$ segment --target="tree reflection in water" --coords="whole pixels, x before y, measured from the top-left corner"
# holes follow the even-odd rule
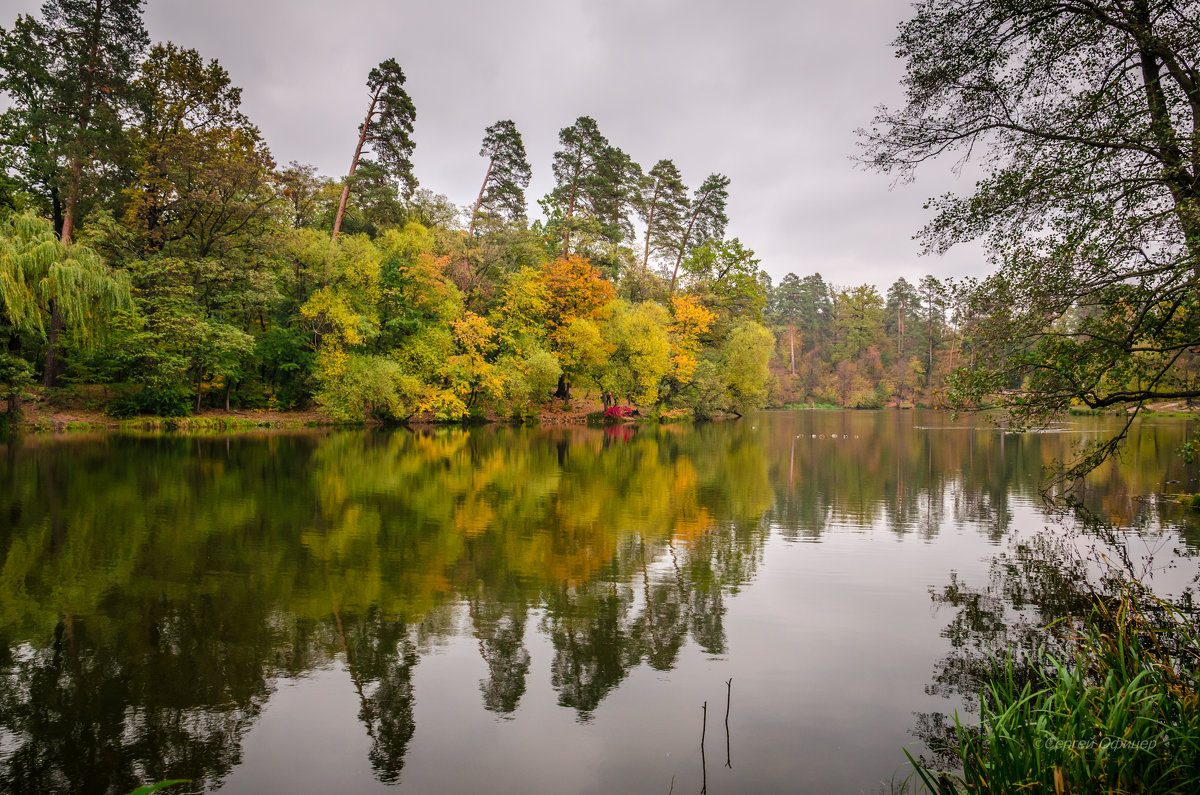
[[[530,610],[541,610],[540,628],[554,645],[550,684],[582,721],[640,661],[668,670],[691,632],[705,650],[723,650],[722,593],[751,575],[772,495],[758,438],[731,426],[698,432],[631,428],[618,435],[597,430],[302,434],[236,438],[105,437],[59,445],[37,440],[5,446],[0,512],[14,520],[4,535],[0,629],[4,638],[0,725],[7,753],[0,780],[6,791],[124,792],[149,779],[191,778],[196,789],[216,786],[240,760],[242,736],[258,717],[277,680],[340,660],[349,675],[370,746],[370,762],[380,782],[398,782],[415,728],[413,674],[424,644],[457,633],[456,611],[465,604],[488,674],[480,684],[484,708],[511,716],[526,691],[531,658],[524,642]]]
[[[952,610],[952,618],[942,632],[951,649],[937,661],[928,693],[963,702],[970,713],[978,713],[980,694],[986,694],[989,675],[999,660],[1012,659],[1011,675],[1018,691],[1027,684],[1036,690],[1045,684],[1037,661],[1047,654],[1061,660],[1074,659],[1081,624],[1099,601],[1119,605],[1122,592],[1134,582],[1154,592],[1154,567],[1171,566],[1200,554],[1193,546],[1170,549],[1170,561],[1155,560],[1154,554],[1139,554],[1138,538],[1079,504],[1070,516],[1060,514],[1041,534],[1014,540],[992,560],[987,584],[976,586],[964,582],[952,571],[948,585],[930,592],[935,606]],[[912,734],[925,743],[933,756],[922,760],[927,767],[949,771],[962,763],[955,753],[957,728],[950,714],[919,712]],[[1197,572],[1177,591],[1159,594],[1186,615],[1197,617],[1194,595],[1200,576]],[[968,732],[978,734],[970,714],[959,717]],[[1152,599],[1143,603],[1151,617],[1160,612]]]
[[[689,427],[502,429],[282,434],[236,437],[109,436],[60,442],[39,438],[0,445],[0,746],[0,790],[19,792],[124,792],[150,779],[191,778],[195,788],[215,788],[240,761],[243,736],[259,717],[277,682],[334,664],[345,669],[369,745],[370,763],[379,781],[398,782],[415,732],[414,670],[428,648],[465,632],[474,637],[487,673],[479,683],[481,706],[501,718],[514,715],[531,686],[530,632],[540,633],[552,647],[549,680],[559,703],[587,722],[606,696],[640,666],[671,671],[690,642],[707,655],[731,654],[725,623],[728,600],[756,577],[768,538],[815,539],[846,525],[933,538],[950,522],[975,522],[997,541],[1009,534],[1013,501],[1035,495],[1042,465],[1065,452],[1063,436],[1009,439],[993,431],[924,432],[897,412],[807,413]],[[935,599],[958,612],[946,634],[951,650],[936,671],[934,692],[971,693],[970,662],[986,650],[1034,643],[1024,624],[1076,609],[1070,578],[1033,544],[998,561],[989,587],[978,592],[954,579]],[[1160,451],[1177,446],[1184,429],[1141,436],[1127,462],[1099,473],[1088,500],[1129,526],[1151,528],[1170,508],[1132,500],[1155,484],[1192,475]]]

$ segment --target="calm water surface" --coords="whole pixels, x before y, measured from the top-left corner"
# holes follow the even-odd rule
[[[1039,572],[1036,543],[1054,524],[1037,497],[1043,466],[1114,424],[1098,418],[1073,419],[1053,433],[1012,436],[982,422],[919,412],[766,412],[735,422],[690,427],[326,432],[219,437],[26,438],[0,447],[0,789],[15,793],[123,793],[146,781],[188,777],[192,792],[626,793],[873,792],[904,767],[903,747],[918,755],[935,714],[969,707],[973,698],[955,675],[964,654],[1009,639],[1010,624],[1045,611],[1068,571]],[[1175,450],[1198,430],[1190,420],[1142,421],[1124,461],[1104,467],[1089,483],[1087,503],[1138,542],[1189,575],[1200,536],[1190,515],[1156,495],[1200,488]]]

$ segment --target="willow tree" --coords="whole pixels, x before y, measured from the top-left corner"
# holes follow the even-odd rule
[[[512,120],[501,120],[487,128],[479,155],[488,159],[488,166],[472,214],[467,235],[473,236],[475,226],[481,210],[493,216],[504,216],[513,221],[525,219],[526,207],[524,190],[530,182],[531,172],[521,135]]]
[[[358,168],[365,145],[370,144],[374,154],[389,176],[403,186],[405,195],[410,195],[416,188],[417,181],[412,169],[411,157],[415,146],[412,136],[416,113],[414,104],[404,88],[406,77],[395,59],[387,59],[369,72],[367,83],[370,99],[366,116],[360,127],[358,140],[340,199],[332,233],[332,241],[336,243],[344,216],[353,178]]]
[[[942,156],[977,157],[983,174],[972,195],[950,195],[931,202],[937,214],[921,234],[928,249],[941,251],[963,241],[984,237],[999,269],[970,294],[976,327],[975,367],[958,375],[956,396],[966,404],[997,394],[1017,424],[1042,424],[1075,403],[1129,409],[1130,420],[1147,401],[1200,398],[1200,386],[1180,376],[1178,366],[1200,342],[1200,2],[1195,0],[923,0],[894,43],[906,63],[907,104],[897,110],[883,109],[871,130],[862,132],[867,163],[908,180],[923,162]],[[1090,467],[1116,448],[1121,436],[1104,441],[1082,464]],[[1005,389],[1023,383],[1020,395]]]
[[[89,344],[103,329],[103,322],[116,309],[131,306],[128,278],[125,274],[112,272],[96,253],[82,245],[66,246],[56,234],[50,223],[31,214],[13,214],[0,221],[0,295],[5,321],[17,333],[30,333],[47,340],[45,385],[52,385],[52,374],[58,362],[58,335],[64,329],[82,344]]]
[[[728,177],[715,173],[709,176],[696,191],[687,215],[686,225],[676,243],[675,250],[676,255],[669,293],[673,295],[681,262],[692,248],[712,240],[720,240],[723,236],[728,219],[726,214],[727,190],[730,181]]]
[[[0,121],[6,133],[6,148],[12,151],[31,190],[48,194],[49,204],[64,246],[69,246],[78,222],[85,184],[95,185],[115,171],[126,142],[122,121],[129,97],[129,81],[148,40],[142,19],[142,0],[48,0],[42,8],[43,20],[21,17],[11,33],[4,33],[0,50],[0,88],[12,103]],[[47,361],[44,384],[53,387],[58,373],[58,336],[65,323],[62,308],[51,298]]]

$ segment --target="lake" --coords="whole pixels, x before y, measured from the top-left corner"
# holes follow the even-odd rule
[[[975,697],[963,672],[972,657],[1028,639],[1027,629],[1064,611],[1080,572],[1051,562],[1048,544],[1075,524],[1047,512],[1039,496],[1044,467],[1118,425],[1113,418],[1071,417],[1046,434],[1008,434],[979,418],[915,411],[776,411],[705,425],[276,432],[223,436],[119,435],[18,438],[0,448],[0,789],[15,793],[120,793],[166,777],[192,780],[167,792],[670,793],[874,792],[908,773],[903,748],[920,755],[949,712],[970,709]],[[1194,575],[1200,522],[1163,494],[1200,491],[1200,471],[1176,452],[1199,428],[1190,418],[1139,420],[1123,460],[1105,465],[1088,480],[1083,501],[1136,549],[1155,553],[1154,575],[1172,587]]]

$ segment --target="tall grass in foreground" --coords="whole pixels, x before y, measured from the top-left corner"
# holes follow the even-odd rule
[[[1081,624],[1073,660],[1044,655],[1033,661],[1034,680],[1017,674],[1019,660],[994,658],[985,673],[979,727],[962,726],[955,717],[956,738],[954,752],[961,762],[961,773],[940,773],[923,766],[905,751],[924,787],[940,795],[958,793],[1200,793],[1200,636],[1193,617],[1155,599],[1139,599],[1132,585],[1114,599],[1097,598],[1092,614]]]

